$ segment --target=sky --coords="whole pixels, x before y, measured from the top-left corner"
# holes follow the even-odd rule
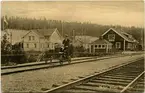
[[[115,25],[130,26],[143,27],[144,23],[144,5],[143,1],[68,1],[46,1],[40,2],[28,1],[17,1],[13,2],[9,1],[4,1],[1,4],[2,12],[1,12],[3,17],[3,15],[14,16],[24,17],[33,18],[42,18],[46,17],[47,19],[58,20],[69,21],[88,22],[99,24],[108,25]]]

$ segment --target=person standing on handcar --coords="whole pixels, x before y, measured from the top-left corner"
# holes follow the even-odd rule
[[[65,54],[66,52],[66,57],[70,56],[69,55],[69,49],[70,41],[67,34],[66,33],[65,38],[63,41],[64,49]]]

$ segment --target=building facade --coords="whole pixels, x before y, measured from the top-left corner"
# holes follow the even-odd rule
[[[112,43],[109,42],[101,37],[99,39],[94,41],[95,42],[90,43],[90,45],[89,52],[94,54],[101,53],[108,53],[112,51]]]
[[[112,48],[116,50],[117,51],[122,51],[131,50],[135,50],[138,43],[138,41],[137,40],[133,38],[133,36],[125,32],[118,30],[116,30],[112,28],[110,28],[110,29],[106,31],[106,32],[102,34],[102,37],[111,43],[112,43]]]
[[[22,46],[20,47],[22,47],[24,51],[38,51],[53,50],[55,48],[55,44],[61,44],[63,39],[63,38],[60,34],[58,30],[56,28],[54,29],[46,29],[30,30],[18,30],[12,29],[8,29],[4,32],[8,35],[8,38],[9,42],[13,45],[21,43]]]
[[[82,46],[86,49],[90,49],[89,48],[90,43],[95,42],[93,41],[98,40],[98,37],[88,36],[84,35],[82,36],[75,36],[75,41],[74,39],[75,43],[74,41],[74,46]]]

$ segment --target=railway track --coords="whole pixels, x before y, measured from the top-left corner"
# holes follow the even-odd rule
[[[9,66],[1,67],[2,70],[9,69],[17,68],[24,67],[32,66],[41,65],[46,65],[46,63],[44,62],[40,62],[42,63],[29,64],[24,64],[20,65],[22,64],[15,66]],[[85,59],[90,59],[94,57],[86,57],[84,58],[83,56],[82,58],[76,59],[72,59],[72,61],[80,60]],[[58,63],[58,60],[54,60],[56,61],[53,61],[53,63]],[[50,64],[50,61],[48,60],[47,64]]]
[[[57,61],[53,61],[55,62],[50,62],[46,63],[42,62],[44,63],[32,64],[28,64],[24,65],[14,66],[5,67],[1,68],[1,75],[5,75],[10,74],[22,72],[34,70],[47,68],[50,67],[48,68],[60,66],[60,63]],[[97,60],[95,59],[97,58],[94,59],[94,57],[89,57],[91,58],[87,57],[89,58],[85,58],[81,59],[83,58],[77,59],[73,59],[71,64],[75,62],[75,63],[86,62],[93,60]],[[68,62],[64,62],[64,65],[68,65],[65,63],[69,63]]]
[[[103,71],[87,77],[80,77],[81,79],[65,84],[61,86],[56,87],[49,90],[43,91],[46,93],[143,93],[145,88],[144,85],[144,72],[145,74],[144,67],[144,59],[142,58],[135,61],[123,64],[122,65],[113,67]]]
[[[46,63],[31,64],[21,65],[17,66],[3,67],[1,69],[1,75],[6,75],[10,74],[23,72],[28,71],[37,70],[41,69],[50,68],[62,66],[62,65],[59,65],[61,64],[57,61],[51,63],[50,62]],[[111,56],[99,57],[94,56],[96,57],[90,57],[77,59],[73,59],[71,63],[69,64],[75,64],[87,62],[99,60],[103,60],[106,59],[120,57],[127,56],[129,55],[118,55],[120,56],[116,55]],[[64,62],[63,64],[63,66],[68,65],[69,65],[68,62]],[[135,54],[133,55],[137,55],[139,54]]]
[[[51,63],[50,62],[46,63],[31,64],[21,65],[17,66],[3,67],[1,69],[1,75],[6,75],[10,74],[23,72],[28,71],[36,70],[48,68],[57,67],[61,66],[59,62],[57,61]],[[72,64],[82,63],[87,62],[93,61],[107,59],[109,58],[122,57],[127,55],[121,55],[119,56],[113,56],[99,57],[94,56],[96,57],[90,57],[77,59],[73,59],[71,63]],[[68,62],[64,62],[63,65],[64,67],[64,65],[68,65]]]

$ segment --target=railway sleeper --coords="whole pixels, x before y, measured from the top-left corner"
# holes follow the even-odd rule
[[[137,74],[143,72],[141,71],[137,71],[139,72],[134,73],[136,72],[122,72],[114,73],[114,75],[126,75],[133,76]]]
[[[135,91],[131,90],[127,90],[123,93],[143,93],[145,91]]]
[[[69,89],[62,92],[58,92],[61,93],[97,93],[97,92],[89,90],[80,90],[74,89],[76,90],[72,89]],[[99,92],[98,91],[98,93],[99,93]]]
[[[98,91],[99,92],[100,91],[109,93],[107,92],[116,93],[117,93],[121,90],[117,89],[112,89],[101,86],[98,87],[94,87],[90,86],[92,87],[80,85],[73,88],[74,89],[85,90]]]
[[[125,86],[129,83],[127,83],[123,82],[125,83],[121,82],[109,81],[104,81],[96,80],[92,80],[89,82],[98,83],[111,84],[116,85]]]
[[[135,85],[136,89],[138,87],[145,87],[144,83],[139,84],[139,83]]]
[[[105,76],[102,78],[108,78],[106,79],[110,78],[113,79],[117,79],[128,80],[132,80],[133,78],[134,77],[124,76],[125,77],[121,76],[115,76],[111,75],[113,76]]]
[[[134,87],[127,90],[131,91],[135,91],[137,92],[135,93],[139,93],[136,91],[142,92],[144,91],[144,88],[134,88]]]
[[[114,75],[121,75],[125,76],[126,75],[133,76],[137,74],[138,73],[142,72],[143,71],[139,71],[135,73],[133,72],[134,73],[128,72],[118,72],[113,74]],[[111,72],[110,74],[106,74],[108,75],[112,75],[112,74]]]
[[[131,82],[131,80],[127,80],[118,78],[118,79],[106,78],[99,78],[97,79],[102,81],[103,80],[107,81],[105,80],[110,81],[124,82],[128,82],[127,83]]]
[[[81,84],[87,86],[99,87],[100,86],[113,89],[114,88],[119,89],[119,90],[124,88],[124,86],[118,86],[110,84],[97,83],[87,82],[89,83]]]
[[[116,74],[112,75],[114,74],[109,74],[109,76],[111,76],[118,77],[116,76],[121,77],[128,77],[133,78],[139,74],[131,75],[133,74],[128,75],[130,74],[127,75],[123,74]]]

